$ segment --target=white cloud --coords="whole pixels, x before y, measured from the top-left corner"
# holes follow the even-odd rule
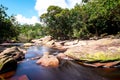
[[[16,20],[21,24],[31,24],[40,23],[39,19],[35,16],[30,17],[32,18],[27,18],[20,14],[19,13],[16,17],[15,15]]]
[[[69,8],[73,8],[74,7],[76,3],[81,3],[83,1],[81,0],[66,0],[69,2],[68,7]]]
[[[37,16],[39,16],[47,11],[47,8],[51,5],[59,6],[63,8],[69,8],[69,9],[74,7],[76,3],[81,3],[81,0],[36,0],[35,9],[36,10],[37,10],[39,15]],[[31,18],[27,18],[20,14],[16,15],[18,16],[15,16],[17,21],[21,24],[31,24],[40,23],[39,19],[37,18],[39,17],[33,16]]]
[[[38,12],[39,16],[47,11],[47,9],[50,5],[54,5],[59,6],[63,8],[73,8],[74,7],[76,3],[81,3],[81,0],[36,0],[36,3],[35,8]]]

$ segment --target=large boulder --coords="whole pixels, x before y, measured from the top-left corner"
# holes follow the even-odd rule
[[[43,56],[44,57],[42,57],[35,63],[40,64],[43,66],[48,67],[58,67],[59,65],[59,61],[56,56],[51,55],[50,56],[48,52],[45,52]]]
[[[45,44],[52,40],[52,36],[44,36],[46,37],[42,38],[42,44]]]
[[[25,58],[25,55],[26,51],[18,47],[9,47],[11,48],[6,48],[5,50],[0,53],[0,56],[5,55],[9,57],[13,57],[15,60],[19,61]]]
[[[15,70],[17,67],[17,61],[13,58],[6,55],[1,55],[0,58],[0,74],[13,70]]]
[[[45,37],[38,39],[31,40],[31,42],[35,43],[37,45],[46,45],[46,44],[50,45],[54,43],[55,42],[51,40],[53,39],[52,36],[45,36]],[[51,41],[51,42],[50,43],[50,41]]]
[[[102,64],[104,62],[120,61],[120,40],[118,39],[111,39],[108,38],[104,39],[96,40],[84,41],[88,43],[87,44],[82,46],[79,46],[79,45],[75,47],[70,48],[65,52],[63,53],[66,55],[76,60],[78,60],[84,62],[90,63],[97,62],[101,62],[101,64],[102,66],[106,66],[106,64]],[[109,65],[109,67],[113,66],[114,65]],[[107,65],[108,67],[108,64]]]

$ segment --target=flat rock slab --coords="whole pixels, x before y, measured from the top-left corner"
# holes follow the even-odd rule
[[[116,66],[117,67],[116,65],[119,65],[120,63],[120,61],[115,61],[113,62],[106,62],[100,63],[102,62],[89,63],[84,63],[78,62],[78,63],[86,66],[97,67],[112,68]]]
[[[77,46],[67,49],[67,51],[63,53],[66,55],[76,60],[82,61],[85,62],[108,62],[108,61],[110,62],[115,61],[119,61],[120,59],[120,39],[114,39],[107,38],[103,39],[95,40],[81,41],[83,42],[80,41],[78,44],[80,44],[80,43],[81,42],[81,44],[86,43],[87,44],[81,45],[77,45]],[[105,64],[101,63],[103,64],[94,64],[100,66],[105,66],[103,65],[107,66],[109,64]],[[108,66],[112,66],[114,65],[110,65]],[[117,62],[116,64],[118,64]]]

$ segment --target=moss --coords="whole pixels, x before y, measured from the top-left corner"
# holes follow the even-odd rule
[[[75,59],[79,60],[92,61],[99,61],[103,62],[108,61],[120,60],[120,52],[118,51],[113,51],[115,52],[109,51],[105,51],[107,52],[101,51],[99,51],[95,53],[71,53],[69,52],[65,54]]]
[[[0,71],[3,65],[0,63]]]
[[[74,59],[80,60],[81,62],[81,60],[90,61],[99,61],[103,62],[108,61],[112,61],[119,60],[120,62],[120,40],[118,39],[105,38],[98,40],[88,41],[87,44],[86,44],[83,46],[79,46],[68,49],[65,53],[67,55],[73,58]]]
[[[120,58],[120,54],[116,53],[106,52],[96,52],[98,53],[90,54],[88,56],[88,58],[93,60],[91,61],[95,60],[106,61],[119,60]]]

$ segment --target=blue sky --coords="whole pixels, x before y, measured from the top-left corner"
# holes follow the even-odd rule
[[[76,3],[80,3],[82,1],[80,0],[0,0],[0,4],[1,4],[6,7],[8,7],[7,14],[10,15],[14,14],[18,22],[22,24],[26,23],[30,24],[39,23],[39,16],[44,13],[46,12],[47,8],[51,5],[55,5],[59,6],[63,8],[73,8]]]
[[[8,7],[7,13],[10,15],[13,14],[18,15],[16,14],[21,14],[26,17],[37,16],[38,16],[38,14],[34,7],[35,5],[36,0],[0,0],[0,4],[2,4],[6,7]]]

